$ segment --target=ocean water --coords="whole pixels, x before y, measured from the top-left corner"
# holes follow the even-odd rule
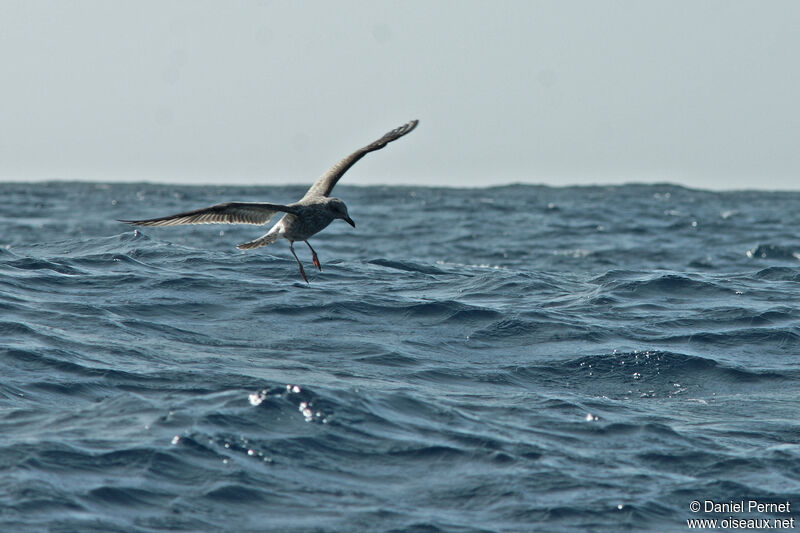
[[[158,216],[230,200],[291,202],[303,194],[305,187],[198,187],[140,184],[0,184],[0,530],[25,532],[286,531],[506,532],[533,531],[687,531],[687,519],[800,519],[800,412],[800,192],[710,192],[667,185],[555,188],[519,185],[479,189],[338,186],[358,228],[337,221],[312,240],[324,271],[314,270],[306,245],[295,246],[311,282],[303,283],[285,240],[246,254],[234,246],[261,235],[265,228],[250,226],[196,226],[135,229],[114,220]],[[790,512],[691,512],[692,501],[791,503]]]

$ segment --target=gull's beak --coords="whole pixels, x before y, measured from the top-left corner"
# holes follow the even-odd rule
[[[349,216],[343,219],[343,220],[353,227],[355,228],[355,223]]]

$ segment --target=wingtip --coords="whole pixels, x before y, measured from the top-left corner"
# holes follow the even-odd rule
[[[417,126],[420,120],[416,119],[413,119],[408,122],[396,128],[385,135],[383,139],[387,139],[389,143],[390,142],[407,134],[414,130]]]

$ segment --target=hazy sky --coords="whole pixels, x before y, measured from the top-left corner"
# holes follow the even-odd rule
[[[62,179],[116,181],[153,180],[180,183],[309,183],[342,156],[414,117],[422,121],[415,132],[358,163],[344,179],[350,184],[391,183],[479,186],[517,182],[573,184],[669,181],[702,188],[800,189],[800,1],[396,1],[73,1],[1,0],[0,9],[0,180]]]

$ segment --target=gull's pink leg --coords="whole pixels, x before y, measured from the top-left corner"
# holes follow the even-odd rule
[[[290,250],[297,262],[299,267],[300,273],[302,278],[307,284],[309,283],[305,273],[303,267],[296,254],[293,248],[293,241],[290,241]]]
[[[320,271],[322,271],[322,269],[316,253],[308,241],[303,241],[307,244],[310,249],[312,253],[312,258],[314,266]]]

